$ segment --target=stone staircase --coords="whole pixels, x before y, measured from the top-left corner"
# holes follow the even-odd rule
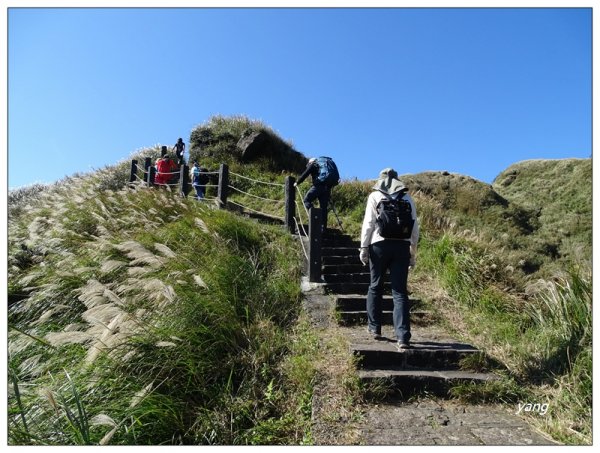
[[[456,341],[437,328],[432,313],[423,309],[420,300],[411,298],[411,349],[399,351],[396,347],[396,340],[393,336],[392,314],[393,306],[389,281],[386,282],[383,304],[383,338],[375,341],[366,331],[367,320],[366,299],[370,277],[368,268],[360,263],[358,255],[359,244],[349,236],[335,232],[324,235],[322,253],[322,271],[325,290],[333,297],[337,319],[350,342],[351,351],[357,358],[359,379],[369,388],[381,387],[404,396],[425,392],[441,396],[447,395],[450,388],[459,383],[480,383],[495,379],[496,375],[476,371],[487,359],[483,353],[470,345]]]

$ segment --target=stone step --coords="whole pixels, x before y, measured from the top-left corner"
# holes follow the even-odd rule
[[[322,266],[332,265],[347,264],[354,265],[358,265],[362,266],[362,262],[361,264],[358,253],[347,256],[322,256]]]
[[[368,319],[367,312],[363,310],[364,311],[338,311],[337,315],[339,324],[344,326],[359,325],[366,325]],[[426,325],[432,322],[434,318],[432,313],[428,311],[411,311],[410,316],[411,324],[420,325]],[[393,312],[390,310],[384,310],[382,313],[382,325],[393,325]]]
[[[322,274],[344,274],[365,273],[369,273],[369,267],[364,265],[357,260],[359,262],[353,263],[329,264],[322,265]]]
[[[334,297],[334,305],[337,311],[366,311],[366,303],[367,293],[362,294],[353,294],[341,295]],[[382,296],[382,310],[393,310],[393,300],[390,294]],[[411,309],[422,305],[422,301],[419,299],[410,297],[409,301]]]
[[[353,294],[367,294],[369,282],[339,282],[335,283],[326,283],[325,286],[326,291],[331,294],[342,294],[346,295]],[[385,283],[383,289],[388,295],[391,291],[391,286],[389,283]]]
[[[368,343],[351,345],[351,353],[359,358],[359,368],[388,368],[405,369],[409,368],[424,369],[460,369],[462,360],[475,354],[483,354],[478,350],[470,345],[459,343],[417,342],[411,342],[411,348],[399,351],[396,347],[395,339],[385,338],[379,341],[373,339]]]
[[[370,273],[358,273],[350,274],[344,273],[336,274],[326,273],[322,274],[323,280],[328,283],[370,283]],[[389,278],[385,280],[389,281]]]
[[[323,246],[330,247],[352,247],[356,249],[360,248],[360,242],[355,240],[352,236],[346,236],[336,235],[338,236],[325,235],[322,239]]]
[[[498,379],[498,376],[491,373],[481,373],[458,370],[436,369],[417,369],[375,368],[367,368],[358,371],[358,376],[361,382],[369,389],[369,384],[381,387],[383,385],[389,391],[401,393],[404,398],[414,394],[426,392],[440,397],[448,396],[449,390],[454,386],[458,384],[470,383],[481,384]]]
[[[350,257],[355,256],[358,260],[359,256],[359,250],[355,247],[331,247],[323,246],[321,250],[322,257],[331,256],[339,256]]]

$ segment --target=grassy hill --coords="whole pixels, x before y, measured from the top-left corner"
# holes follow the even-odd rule
[[[129,161],[90,174],[76,175],[52,185],[24,188],[9,194],[10,212],[8,230],[8,297],[9,443],[14,444],[55,445],[88,444],[137,445],[178,444],[298,444],[310,442],[310,400],[317,366],[317,341],[300,312],[301,251],[296,241],[281,227],[260,223],[180,195],[175,191],[127,186]],[[245,174],[260,175],[262,180],[279,181],[282,175],[259,170],[259,163],[245,165]],[[158,157],[159,148],[138,151],[133,157]]]
[[[86,175],[76,175],[49,186],[36,185],[9,193],[8,264],[9,443],[14,444],[310,444],[311,395],[324,367],[334,356],[350,369],[351,359],[339,343],[327,343],[303,318],[299,285],[302,259],[298,243],[279,226],[266,225],[165,190],[127,187],[129,160]],[[457,389],[457,397],[512,403],[540,397],[552,407],[541,427],[567,443],[589,443],[591,433],[591,160],[522,162],[508,168],[490,185],[462,175],[432,172],[401,176],[415,198],[422,228],[417,268],[411,275],[412,282],[447,321],[447,327],[472,341],[506,366],[508,373],[500,385],[486,390]],[[278,185],[306,161],[302,155],[288,167],[275,157],[243,162],[235,144],[252,129],[277,135],[264,124],[241,117],[215,117],[193,130],[189,155],[213,171],[225,161],[233,172]],[[372,181],[345,181],[334,190],[332,198],[344,230],[357,237]],[[231,199],[275,216],[279,214],[276,204],[236,192]],[[254,191],[266,199],[278,198],[281,188],[272,185],[258,189],[250,180],[238,178],[234,183],[245,192]],[[358,394],[349,374],[337,386],[347,393],[340,403],[350,408]],[[131,158],[159,157],[159,147],[136,152]],[[293,154],[293,146],[278,138],[277,143]]]
[[[514,404],[529,399],[549,402],[553,410],[549,416],[533,422],[565,443],[590,443],[591,437],[592,354],[591,219],[591,160],[568,160],[562,161],[538,161],[535,165],[517,164],[501,174],[491,186],[466,176],[440,171],[401,176],[416,201],[421,228],[417,265],[410,282],[431,307],[438,310],[448,329],[471,342],[505,365],[509,371],[501,386],[491,386],[485,395],[478,389],[455,390],[463,397]],[[346,230],[358,237],[366,199],[374,182],[350,181],[337,187],[332,198]],[[511,175],[513,183],[509,184],[506,175]]]
[[[545,247],[544,253],[552,258],[570,259],[576,256],[591,259],[592,229],[592,159],[564,159],[562,160],[531,160],[514,164],[504,171],[494,180],[493,187],[499,194],[529,210],[535,216],[538,227],[535,232],[540,241]]]

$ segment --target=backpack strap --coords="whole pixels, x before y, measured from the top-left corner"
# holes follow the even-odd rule
[[[395,196],[390,195],[389,193],[378,190],[381,193],[387,198],[390,200],[398,200],[402,198],[405,194],[407,194],[409,189],[405,187],[406,188],[404,188],[397,192],[395,192]]]

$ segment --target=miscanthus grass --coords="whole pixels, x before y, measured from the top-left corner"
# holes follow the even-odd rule
[[[539,281],[524,288],[515,287],[511,266],[502,261],[502,257],[490,252],[480,244],[452,234],[446,234],[437,238],[425,237],[420,246],[420,273],[434,274],[457,304],[440,308],[448,317],[461,319],[464,325],[459,333],[468,337],[505,366],[503,383],[492,385],[487,391],[481,388],[457,389],[456,394],[471,400],[474,395],[480,399],[515,404],[519,401],[531,400],[547,402],[551,409],[546,416],[532,420],[560,441],[571,444],[589,444],[591,440],[591,381],[592,296],[591,273],[585,263],[573,266],[569,272],[560,275],[551,280]],[[456,322],[447,325],[454,330],[460,324]]]
[[[166,191],[135,189],[97,189],[107,184],[92,177],[82,177],[39,196],[9,222],[9,366],[12,386],[9,392],[9,443],[17,445],[50,445],[265,444],[297,444],[310,441],[310,396],[313,372],[305,359],[306,372],[282,365],[290,355],[309,353],[292,347],[300,308],[300,258],[298,245],[282,227],[262,225]]]

